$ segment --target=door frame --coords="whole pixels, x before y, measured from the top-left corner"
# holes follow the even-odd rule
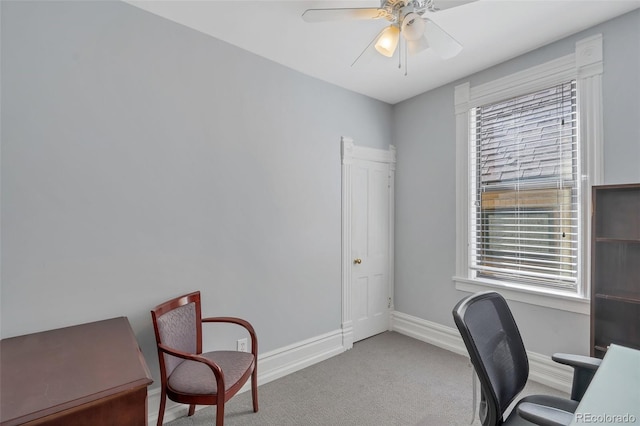
[[[385,163],[389,164],[389,231],[388,246],[389,260],[388,271],[389,325],[391,327],[391,313],[394,309],[394,241],[395,201],[394,188],[396,164],[396,146],[390,145],[388,150],[383,150],[355,145],[352,138],[342,136],[341,141],[342,187],[342,318],[341,325],[343,350],[352,349],[354,342],[352,300],[352,248],[351,244],[352,232],[351,226],[352,214],[352,173],[351,166],[355,160],[360,160]]]

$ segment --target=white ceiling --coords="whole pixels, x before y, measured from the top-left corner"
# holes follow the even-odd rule
[[[192,28],[306,74],[356,92],[393,104],[471,74],[640,7],[640,0],[483,0],[434,13],[426,12],[427,16],[461,43],[465,49],[457,56],[444,62],[431,49],[409,57],[407,76],[404,69],[399,69],[397,56],[390,59],[377,55],[371,55],[351,66],[356,58],[388,22],[384,20],[346,21],[306,24],[300,17],[307,8],[380,7],[380,0],[338,1],[290,1],[146,0],[124,0],[136,6]]]

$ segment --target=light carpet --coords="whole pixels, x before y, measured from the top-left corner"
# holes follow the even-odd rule
[[[356,343],[352,349],[334,357],[259,387],[259,413],[252,413],[250,391],[234,396],[226,405],[225,426],[439,426],[450,425],[461,426],[471,424],[472,402],[472,370],[467,358],[395,332],[387,332]],[[215,406],[197,410],[195,416],[179,418],[167,424],[171,426],[195,426],[215,424]],[[564,393],[530,381],[522,394],[544,393],[568,397]],[[476,419],[472,425],[480,425]]]

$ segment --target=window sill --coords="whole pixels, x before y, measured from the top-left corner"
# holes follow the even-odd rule
[[[453,279],[457,290],[474,293],[476,292],[493,290],[499,292],[505,299],[565,311],[586,315],[590,315],[590,301],[588,298],[564,293],[551,290],[543,291],[526,288],[514,285],[484,281],[454,276]]]

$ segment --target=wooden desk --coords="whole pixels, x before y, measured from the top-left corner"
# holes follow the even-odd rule
[[[611,344],[603,359],[603,360],[578,407],[571,425],[598,424],[640,424],[640,351],[625,347]]]
[[[153,381],[127,318],[120,317],[102,321],[5,339],[0,342],[0,390],[0,422],[2,426],[23,425],[105,425],[147,425],[147,386]]]

